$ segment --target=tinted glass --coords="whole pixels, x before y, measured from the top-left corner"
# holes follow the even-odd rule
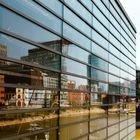
[[[62,3],[60,1],[56,0],[44,0],[46,1],[42,0],[39,0],[42,4],[46,6],[52,10],[57,14],[60,16],[62,16]]]
[[[105,59],[106,60],[108,60],[109,55],[107,51],[106,50],[102,48],[98,45],[93,42],[92,43],[92,52]]]
[[[37,47],[26,43],[13,38],[5,35],[4,34],[0,34],[0,39],[1,45],[5,51],[5,57],[9,57],[14,58],[19,60],[24,61],[30,62],[36,64],[41,64],[41,65],[49,67],[49,68],[60,69],[60,56],[46,50],[42,48],[39,48]],[[59,42],[55,44],[53,42],[52,45],[49,41],[48,46],[46,42],[47,47],[51,47],[54,48],[60,45]]]
[[[108,63],[105,61],[96,56],[91,54],[89,57],[90,59],[91,65],[92,65],[103,70],[108,71]]]
[[[89,36],[90,38],[91,36],[91,29],[85,22],[80,19],[82,18],[80,18],[73,13],[73,12],[68,9],[69,8],[64,7],[64,19],[74,26],[75,27],[77,28],[85,34]]]
[[[48,11],[44,9],[40,6],[34,2],[29,0],[24,1],[26,0],[19,1],[17,0],[12,1],[10,0],[4,0],[4,4],[5,3],[14,8],[20,11],[26,15],[36,20],[46,26],[46,25],[52,29],[59,33],[61,33],[61,25],[62,21],[58,18],[56,17]]]
[[[108,74],[104,72],[91,68],[91,77],[98,80],[104,81],[108,81]]]
[[[91,19],[91,14],[86,10],[87,9],[83,7],[78,1],[72,0],[64,0],[72,9],[78,13],[81,17],[82,18],[87,21],[87,22],[91,24],[92,20]]]
[[[45,46],[47,46],[48,42],[50,43],[54,43],[58,41],[59,43],[60,39],[58,36],[57,36],[51,33],[46,30],[45,30],[21,17],[13,13],[8,10],[7,10],[4,8],[0,7],[0,16],[1,18],[0,23],[0,27],[4,29],[14,33],[18,35],[22,36],[38,43],[40,43],[44,45]],[[59,45],[54,49],[59,50],[60,48],[60,47]],[[6,21],[10,21],[10,25],[8,22]]]
[[[62,57],[62,71],[68,72],[80,75],[85,76],[87,76],[87,72],[88,66],[82,64],[77,62],[70,59],[68,59],[64,57]]]
[[[88,90],[88,80],[86,79],[81,78],[68,75],[66,75],[62,74],[61,77],[61,88],[64,89],[76,90],[80,90],[85,91],[83,90]]]
[[[108,84],[103,83],[95,81],[92,81],[91,79],[91,92],[96,92],[103,93],[107,93],[108,91]]]
[[[77,31],[67,24],[64,23],[63,26],[63,35],[71,41],[72,41],[85,48],[89,50],[91,49],[91,41],[86,37]]]
[[[13,136],[17,135],[17,131],[19,135],[22,134],[26,134],[27,136],[26,135],[25,139],[36,139],[36,137],[43,139],[44,139],[46,135],[48,135],[52,137],[54,140],[56,137],[56,131],[54,130],[53,134],[51,131],[43,133],[38,133],[35,135],[30,136],[31,132],[35,132],[36,129],[43,130],[43,129],[47,129],[51,127],[55,127],[57,124],[57,115],[54,110],[50,112],[51,111],[39,112],[33,112],[25,113],[7,114],[1,115],[1,119],[0,123],[4,123],[6,125],[0,126],[1,132],[0,138],[3,139],[3,138],[7,138],[11,139],[11,136]],[[50,117],[53,111],[54,113],[54,118],[52,119],[44,119]],[[24,137],[20,136],[23,138],[19,138],[19,139],[23,139]],[[12,122],[16,122],[16,124],[14,123]],[[20,129],[21,127],[22,125],[22,129]],[[27,135],[28,132],[29,136]],[[26,124],[25,122],[26,120]]]
[[[90,53],[82,49],[70,42],[66,40],[63,40],[62,47],[62,53],[66,55],[70,56],[84,62],[89,63],[90,63],[90,58],[89,60],[90,56]]]

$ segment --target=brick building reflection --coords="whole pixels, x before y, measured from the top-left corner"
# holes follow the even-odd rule
[[[0,61],[0,84],[10,84],[15,85],[15,87],[8,86],[4,87],[3,85],[0,88],[0,106],[15,107],[24,107],[30,104],[34,104],[39,107],[44,107],[44,98],[46,98],[46,91],[40,88],[53,88],[57,88],[58,84],[58,77],[59,76],[54,73],[47,71],[45,73],[39,69],[35,68],[31,68],[27,66],[21,65],[14,63],[1,60]],[[31,62],[37,64],[41,64],[48,67],[58,69],[60,66],[59,61],[60,63],[60,57],[59,57],[48,51],[44,49],[40,48],[36,48],[34,49],[28,50],[28,56],[21,57],[21,60]],[[61,42],[61,40],[55,40],[57,41],[52,41],[43,43],[43,45],[47,45],[46,46],[56,50],[56,49],[60,48]],[[7,57],[7,52],[8,50],[6,46],[0,45],[0,56],[5,57],[3,58]],[[35,89],[22,88],[20,87],[25,87],[33,86],[37,88]],[[51,96],[49,92],[47,91],[49,95],[49,96],[47,94],[47,97],[52,98],[56,98],[56,94],[54,97],[50,97]],[[39,87],[39,88],[38,90],[37,87]]]
[[[68,102],[72,105],[82,105],[86,104],[86,106],[89,102],[89,94],[87,92],[83,92],[86,91],[87,86],[83,85],[80,85],[79,87],[79,91],[80,90],[82,91],[78,93],[76,92],[69,91],[68,94]],[[76,85],[76,82],[71,80],[69,80],[68,82],[67,80],[68,88],[69,89],[74,90]]]
[[[3,104],[4,104],[5,100],[5,93],[4,95],[5,91],[5,88],[0,86],[0,105]],[[7,55],[7,47],[3,45],[0,44],[0,56],[2,57],[6,57]],[[0,84],[3,84],[4,82],[4,77],[5,79],[4,75],[0,75]],[[4,61],[0,60],[0,65],[4,65],[6,63]]]

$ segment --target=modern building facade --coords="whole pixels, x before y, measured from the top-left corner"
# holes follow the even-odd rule
[[[1,0],[0,15],[0,55],[0,83],[0,139],[31,140],[101,140],[105,139],[112,140],[135,140],[135,128],[136,86],[135,62],[136,56],[136,31],[135,27],[119,1],[120,0],[28,0]]]

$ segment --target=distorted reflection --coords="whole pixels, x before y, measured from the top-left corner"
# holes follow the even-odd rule
[[[18,40],[11,37],[7,36],[3,34],[0,34],[0,43],[1,41],[0,48],[0,54],[2,54],[2,57],[9,57],[24,61],[29,62],[36,64],[38,64],[49,67],[50,68],[56,69],[60,69],[60,56],[54,53],[42,48],[37,47],[32,45]],[[61,43],[61,40],[51,40],[47,42],[43,42],[42,44],[47,47],[55,50],[60,47]]]
[[[61,92],[60,95],[60,106],[63,107],[69,107],[80,106],[84,106],[89,105],[89,93],[83,92],[75,92],[69,91],[71,92]]]
[[[108,84],[107,84],[100,82],[91,80],[91,92],[96,92],[103,93],[107,93],[108,91]]]
[[[57,126],[57,120],[58,116],[55,112],[54,114],[54,110],[50,111],[40,112],[30,112],[26,113],[6,114],[1,115],[0,120],[0,131],[1,133],[0,138],[10,137],[13,136],[17,135],[34,131],[52,127]],[[42,134],[37,138],[41,137],[43,138],[45,137],[47,133]],[[34,140],[33,138],[34,136],[29,140]],[[50,133],[47,134],[51,135]],[[37,134],[36,135],[37,137]]]
[[[88,80],[83,78],[75,77],[70,75],[66,75],[62,74],[61,77],[61,88],[63,89],[67,89],[74,90],[77,89],[75,90],[87,91],[88,89]]]
[[[52,102],[56,102],[57,96],[57,91],[53,90],[48,90],[52,88],[54,88],[52,89],[58,88],[58,74],[56,73],[45,70],[43,70],[36,68],[32,68],[28,66],[23,65],[1,60],[0,63],[0,92],[1,97],[0,104],[0,108],[9,108],[33,107],[38,108],[54,106],[55,105],[51,105],[55,103]],[[6,83],[10,85],[8,86],[4,87],[5,82]],[[13,87],[10,87],[11,83]]]

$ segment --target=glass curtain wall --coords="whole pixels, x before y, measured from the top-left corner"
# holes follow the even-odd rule
[[[122,7],[119,1],[111,0],[109,1],[103,0],[23,0],[0,0],[0,59],[0,140],[14,139],[15,140],[39,140],[43,139],[50,140],[99,140],[106,139],[110,140],[129,139],[135,139],[135,121],[136,91],[135,82],[136,38],[136,29]]]

